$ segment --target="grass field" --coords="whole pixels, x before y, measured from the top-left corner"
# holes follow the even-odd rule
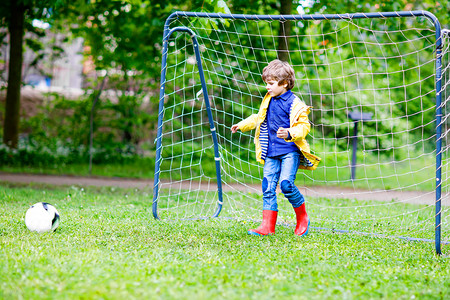
[[[169,222],[155,221],[150,212],[151,191],[127,189],[105,188],[56,187],[39,185],[14,185],[2,183],[0,194],[0,299],[7,299],[267,299],[414,299],[444,299],[450,297],[450,265],[447,256],[435,257],[433,243],[418,242],[313,231],[305,238],[294,237],[291,227],[278,226],[276,235],[268,237],[250,237],[245,232],[257,223],[221,219],[183,222]],[[37,234],[26,230],[23,219],[28,206],[40,200],[55,204],[61,215],[61,225],[55,233]]]
[[[58,175],[68,175],[87,176],[91,175],[96,176],[115,177],[138,178],[154,178],[154,161],[143,159],[124,164],[114,164],[94,165],[92,169],[92,174],[89,174],[89,163],[70,164],[47,166],[12,166],[4,165],[0,166],[0,171],[6,172],[17,173],[45,174]]]

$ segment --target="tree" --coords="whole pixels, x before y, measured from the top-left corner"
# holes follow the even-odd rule
[[[288,54],[289,46],[289,42],[288,38],[290,34],[292,22],[288,21],[280,21],[279,35],[278,42],[278,58],[283,61],[289,61],[289,52]],[[292,14],[292,0],[281,0],[280,11],[280,15],[287,15]]]
[[[217,10],[216,4],[226,6],[222,0],[213,0],[209,1],[197,0],[187,3],[181,0],[173,0],[169,2],[165,0],[138,0],[126,1],[100,0],[89,2],[82,0],[75,0],[62,7],[54,13],[55,24],[61,31],[69,29],[71,35],[83,38],[85,47],[84,56],[90,60],[96,69],[87,76],[86,86],[97,90],[106,73],[108,76],[107,90],[115,92],[118,103],[114,108],[117,114],[125,119],[139,122],[139,120],[130,117],[131,111],[140,109],[136,100],[141,99],[158,90],[160,72],[161,68],[160,63],[163,33],[165,20],[173,10],[191,10],[207,6],[207,9]],[[127,122],[118,122],[123,133],[123,142],[136,144],[138,140],[133,133],[134,124]],[[149,117],[154,119],[156,125],[157,114],[151,112],[157,109],[157,101],[154,101],[149,109]]]
[[[41,17],[48,12],[51,2],[55,3],[57,0],[53,1],[47,0],[8,0],[0,4],[0,15],[1,23],[5,25],[8,29],[10,40],[9,62],[8,75],[8,84],[6,97],[4,122],[3,131],[3,143],[12,148],[16,148],[18,142],[20,118],[20,101],[22,78],[23,47],[24,43],[24,35],[27,30],[32,30],[31,21],[35,18]]]
[[[5,110],[4,127],[3,142],[7,145],[13,148],[17,147],[19,129],[20,93],[22,73],[23,49],[24,23],[26,6],[13,0],[9,2],[10,6],[9,9],[11,17],[9,21],[8,28],[10,35],[10,56],[8,74],[8,85],[6,99]]]

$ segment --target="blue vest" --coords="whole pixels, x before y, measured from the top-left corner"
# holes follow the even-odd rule
[[[277,132],[279,127],[290,128],[290,115],[292,104],[296,96],[289,90],[281,95],[272,98],[268,106],[266,119],[268,134],[268,147],[266,157],[273,157],[282,155],[299,150],[294,142],[287,142],[283,139],[277,137]]]

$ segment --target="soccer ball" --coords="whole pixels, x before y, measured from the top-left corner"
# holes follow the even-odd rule
[[[48,203],[42,202],[38,202],[30,207],[27,211],[25,217],[25,222],[26,226],[29,230],[38,232],[39,233],[47,232],[56,230],[59,225],[60,221],[60,217],[58,212],[55,207]]]

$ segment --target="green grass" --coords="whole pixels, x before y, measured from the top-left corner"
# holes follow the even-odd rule
[[[150,214],[151,191],[145,190],[106,188],[55,187],[42,185],[12,185],[3,183],[0,189],[0,299],[7,299],[259,299],[412,299],[444,299],[450,297],[450,267],[445,248],[443,257],[434,255],[434,245],[430,243],[313,231],[305,238],[294,237],[291,227],[278,226],[276,235],[268,237],[247,236],[246,231],[258,224],[223,219],[182,222],[169,222],[155,221]],[[55,205],[61,214],[61,225],[55,233],[38,234],[27,231],[23,220],[27,207],[38,201],[46,201]]]
[[[434,205],[420,204],[409,204],[393,199],[384,201],[318,197],[307,196],[307,210],[311,217],[313,227],[323,230],[347,231],[369,235],[380,235],[388,237],[404,237],[434,240],[435,209]],[[195,219],[201,217],[208,217],[214,215],[218,206],[217,202],[218,198],[216,191],[199,191],[194,189],[190,192],[185,190],[169,189],[160,189],[157,209],[159,218],[166,220]],[[246,192],[225,192],[223,200],[224,206],[219,217],[232,218],[238,218],[242,220],[261,220],[261,194]],[[294,226],[296,221],[291,205],[281,192],[277,195],[278,201],[278,223]],[[443,232],[449,232],[450,229],[446,211],[443,211],[443,219],[440,227]],[[446,241],[446,235],[442,241]]]
[[[33,166],[8,166],[6,165],[0,166],[0,171],[14,173],[48,174],[55,175],[97,176],[110,177],[133,178],[154,178],[154,161],[150,159],[137,159],[133,162],[123,163],[100,164],[92,166],[92,174],[89,174],[89,164],[87,163],[57,165]]]

